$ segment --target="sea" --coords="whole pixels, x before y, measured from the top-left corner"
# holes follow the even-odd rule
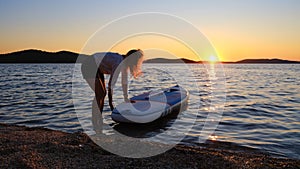
[[[187,108],[183,110],[176,115],[148,127],[144,125],[140,126],[120,126],[111,119],[111,112],[106,98],[103,114],[104,134],[111,135],[117,130],[132,137],[139,137],[150,138],[166,132],[165,138],[154,137],[153,141],[164,142],[196,146],[216,143],[257,150],[278,157],[300,159],[300,64],[160,64],[148,64],[143,64],[143,75],[137,79],[129,78],[129,95],[133,96],[148,91],[158,91],[178,84],[189,91],[189,99]],[[0,79],[1,96],[0,101],[0,123],[13,124],[32,127],[42,127],[71,133],[78,132],[94,133],[91,124],[91,107],[94,94],[82,77],[80,70],[80,64],[1,64]],[[114,87],[113,97],[115,106],[123,101],[122,90],[119,79]],[[105,76],[107,82],[110,76]]]

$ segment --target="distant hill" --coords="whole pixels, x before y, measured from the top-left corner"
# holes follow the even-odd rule
[[[0,54],[0,63],[75,63],[79,54],[67,51],[53,52],[48,52],[39,50],[35,50],[32,49],[28,50],[21,51],[5,54]]]
[[[300,62],[294,61],[285,60],[277,59],[246,59],[244,60],[243,60],[235,62],[223,62],[221,63],[228,64],[300,64]],[[150,59],[145,61],[145,63],[207,63],[209,62],[201,61],[195,61],[187,59],[182,58],[180,59],[170,59],[160,58],[156,58],[154,59]]]
[[[29,49],[31,50],[26,50],[15,52],[4,54],[0,54],[0,63],[74,63],[76,62],[79,55],[80,54],[72,52],[66,51],[52,52],[48,52],[39,50]],[[294,61],[285,60],[277,59],[246,59],[241,61],[233,62],[223,62],[221,63],[228,64],[300,64],[300,62]],[[145,63],[207,63],[205,62],[199,61],[195,61],[183,58],[179,59],[154,58],[156,59],[153,59],[145,60]],[[80,55],[85,57],[89,55],[87,55]]]
[[[156,58],[154,59],[150,59],[145,61],[145,63],[203,63],[200,61],[195,61],[183,58],[179,59],[172,59],[160,58]]]
[[[294,61],[285,60],[279,59],[245,59],[240,61],[234,62],[222,62],[224,63],[228,63],[243,64],[300,64],[300,62]]]

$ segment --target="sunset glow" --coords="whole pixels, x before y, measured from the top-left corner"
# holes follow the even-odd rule
[[[209,62],[213,63],[218,61],[218,58],[215,56],[211,55],[209,58]]]
[[[0,43],[0,53],[5,53],[29,49],[38,49],[52,52],[55,51],[66,50],[76,52],[81,52],[81,50],[92,35],[100,28],[106,24],[121,17],[135,13],[152,12],[158,12],[170,14],[185,20],[204,34],[221,56],[217,56],[219,61],[236,61],[244,59],[269,59],[276,58],[290,60],[300,61],[300,52],[299,48],[300,40],[300,35],[298,31],[300,28],[300,22],[298,18],[300,15],[300,1],[291,0],[270,2],[257,0],[235,1],[209,1],[193,0],[188,3],[178,1],[174,2],[169,0],[162,2],[134,2],[130,0],[119,2],[92,1],[88,3],[79,0],[58,2],[48,1],[37,1],[29,0],[25,2],[12,0],[10,1],[0,1],[0,18],[2,25],[0,33],[1,38]],[[177,42],[167,43],[165,39],[160,40],[148,37],[147,41],[141,41],[137,43],[132,42],[114,47],[115,52],[122,53],[130,48],[142,48],[156,46],[158,50],[166,50],[176,56],[194,60],[206,60],[206,58],[200,58],[196,56],[183,45],[179,45],[171,46]],[[99,43],[91,53],[107,50],[108,49]],[[136,23],[137,27],[147,24],[146,20]],[[108,34],[108,37],[114,38],[117,34]],[[163,26],[172,32],[172,27]],[[199,39],[194,39],[194,43],[199,43]],[[217,60],[209,58],[210,62]],[[148,58],[156,57],[153,55]],[[183,26],[182,31],[185,30]]]

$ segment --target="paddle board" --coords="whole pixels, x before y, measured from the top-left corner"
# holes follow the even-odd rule
[[[181,110],[182,105],[186,105],[188,100],[189,95],[188,91],[181,87],[177,85],[175,86],[158,91],[154,91],[148,92],[135,96],[129,99],[134,103],[122,103],[116,106],[116,107],[112,112],[111,116],[114,121],[120,123],[149,123],[166,116],[176,110]]]

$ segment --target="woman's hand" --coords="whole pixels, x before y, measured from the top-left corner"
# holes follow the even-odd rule
[[[127,98],[129,97],[124,97],[124,101],[127,103],[129,103],[131,101]]]
[[[129,98],[124,98],[124,101],[127,103],[135,103],[137,101],[131,100],[127,99]]]

